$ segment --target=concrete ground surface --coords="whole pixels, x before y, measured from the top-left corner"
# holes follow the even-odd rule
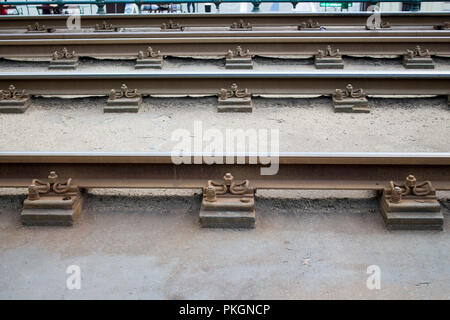
[[[139,113],[117,114],[105,114],[102,109],[106,104],[107,97],[77,99],[33,98],[29,109],[23,114],[0,114],[0,151],[89,151],[170,152],[180,141],[173,135],[176,129],[187,129],[193,139],[201,134],[195,130],[195,122],[205,132],[209,129],[218,129],[225,139],[227,129],[279,130],[279,152],[448,152],[450,144],[450,116],[447,97],[412,99],[385,99],[369,98],[370,114],[354,114],[334,113],[330,97],[307,99],[279,99],[257,98],[253,99],[254,109],[252,113],[217,113],[217,97],[195,98],[145,98]],[[207,146],[206,139],[203,148]]]
[[[81,218],[74,227],[22,227],[18,219],[24,195],[0,197],[0,298],[7,299],[117,299],[312,299],[450,299],[450,275],[449,264],[450,246],[448,221],[444,231],[386,231],[375,199],[303,199],[258,197],[257,202],[257,227],[252,230],[201,229],[198,224],[200,196],[110,196],[89,194]],[[72,265],[80,266],[81,273],[81,289],[68,290],[66,286],[67,268]],[[381,272],[381,289],[368,290],[366,283],[368,278],[367,267],[377,265]],[[450,218],[450,200],[442,200],[445,219]]]

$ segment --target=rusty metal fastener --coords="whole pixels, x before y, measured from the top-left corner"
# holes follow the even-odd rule
[[[117,92],[115,89],[111,89],[110,93],[109,94],[109,98],[110,100],[114,100],[124,98],[138,98],[142,96],[137,92],[137,89],[132,90],[128,89],[128,88],[126,84],[122,84],[120,89],[121,90]]]
[[[179,30],[183,31],[184,29],[185,28],[178,23],[173,21],[174,20],[169,20],[168,23],[162,23],[161,28],[161,30]]]
[[[391,191],[391,195],[390,202],[393,203],[400,203],[402,199],[402,189],[399,187],[393,187]]]
[[[230,90],[229,90],[222,88],[219,93],[219,98],[223,100],[234,97],[239,98],[246,98],[251,97],[251,93],[248,92],[248,89],[238,89],[238,88],[237,84],[233,83],[230,88]]]
[[[139,51],[138,54],[138,59],[153,58],[159,57],[161,56],[161,52],[159,50],[157,51],[153,51],[152,47],[149,46],[145,51]]]
[[[208,186],[206,189],[210,187],[214,188],[215,195],[221,195],[229,193],[235,195],[239,195],[247,193],[249,190],[249,180],[244,180],[240,182],[236,182],[232,174],[227,172],[223,178],[223,182],[217,182],[210,180],[208,182]]]
[[[408,49],[406,50],[408,58],[412,59],[416,57],[429,58],[431,57],[430,53],[428,49],[423,50],[418,44],[413,50]]]
[[[338,49],[337,49],[333,51],[330,45],[328,45],[326,49],[327,50],[323,50],[319,49],[317,54],[316,57],[319,58],[332,57],[337,58],[341,58],[340,50]]]
[[[30,200],[35,200],[39,199],[39,194],[44,194],[48,193],[52,191],[57,194],[62,194],[66,193],[72,189],[72,179],[70,178],[63,182],[57,182],[58,176],[55,171],[51,171],[48,176],[48,181],[46,182],[37,179],[33,179],[31,184],[28,188],[29,193],[28,198]]]
[[[390,182],[391,196],[394,195],[393,191],[397,188],[401,190],[401,196],[413,195],[414,196],[424,196],[432,194],[434,190],[430,181],[425,181],[417,184],[417,180],[414,175],[408,175],[405,180],[404,184],[396,184],[392,181]],[[394,198],[399,197],[395,195]]]
[[[247,22],[243,22],[245,21],[242,19],[240,19],[239,22],[235,22],[229,27],[234,30],[245,29],[251,29],[252,27],[251,23]]]
[[[231,59],[231,58],[240,57],[251,57],[250,51],[248,49],[244,51],[241,47],[242,46],[237,46],[235,50],[236,51],[229,50],[227,51],[226,58]]]
[[[302,22],[298,28],[299,29],[308,29],[319,28],[321,27],[319,22],[315,21],[311,20],[313,19],[309,19],[306,21]]]
[[[55,60],[69,59],[73,59],[76,58],[76,54],[75,51],[69,52],[67,48],[64,47],[61,52],[55,51],[52,55],[52,59]]]
[[[7,90],[0,90],[0,100],[18,100],[23,99],[28,97],[28,94],[26,94],[25,90],[19,91],[17,91],[15,86],[14,85],[10,85]]]
[[[208,185],[206,189],[204,190],[205,198],[204,196],[205,201],[210,202],[216,202],[217,198],[216,197],[216,191],[213,185]]]
[[[346,98],[354,98],[363,99],[367,96],[366,95],[362,89],[355,90],[351,84],[348,84],[344,90],[338,89],[337,88],[334,97],[337,100],[342,100]]]
[[[37,31],[48,32],[52,32],[55,30],[52,28],[50,28],[45,25],[40,25],[39,22],[36,22],[32,25],[28,25],[27,27],[27,31]]]
[[[100,31],[100,30],[109,31],[114,31],[118,29],[111,24],[109,24],[105,21],[104,21],[100,24],[96,24],[95,26],[95,30]]]
[[[39,200],[40,198],[39,191],[36,185],[35,184],[31,184],[28,188],[28,200]]]

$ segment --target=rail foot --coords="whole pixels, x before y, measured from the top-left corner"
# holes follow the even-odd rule
[[[30,99],[29,95],[24,91],[26,90],[17,91],[14,85],[10,85],[7,90],[0,90],[0,113],[24,113],[30,104]]]
[[[71,184],[71,178],[63,182],[58,182],[58,175],[52,171],[48,177],[48,181],[44,182],[36,179],[34,179],[29,187],[29,193],[27,198],[24,202],[24,206],[21,215],[22,224],[28,226],[72,226],[80,214],[82,209],[83,197],[78,187]]]
[[[418,183],[413,175],[409,175],[403,184],[397,184],[391,181],[390,186],[383,191],[380,197],[380,209],[387,228],[390,230],[438,230],[442,231],[444,220],[439,202],[437,200],[435,190],[429,181]]]
[[[354,90],[352,85],[348,84],[344,90],[336,89],[336,91],[332,98],[335,112],[348,113],[369,113],[368,101],[365,94],[362,89]]]
[[[240,182],[235,182],[233,176],[228,172],[224,177],[224,181],[220,182],[208,181],[208,186],[203,191],[203,198],[200,213],[200,226],[206,228],[254,228],[256,219],[255,212],[255,208],[254,189],[249,188],[249,181],[245,180]]]
[[[218,112],[252,112],[253,108],[251,99],[251,95],[248,91],[248,89],[238,89],[238,86],[233,83],[230,90],[225,89],[221,89],[219,93],[218,104]]]
[[[104,108],[104,113],[113,113],[138,112],[142,101],[142,97],[138,92],[137,94],[137,89],[131,90],[123,83],[119,92],[113,89],[110,91],[109,98],[107,104]]]

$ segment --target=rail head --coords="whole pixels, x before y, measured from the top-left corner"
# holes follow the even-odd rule
[[[362,73],[359,71],[341,71],[341,72],[321,70],[309,71],[286,71],[282,72],[274,71],[268,71],[238,72],[231,70],[224,70],[220,72],[205,72],[191,71],[187,72],[171,71],[157,71],[150,72],[93,72],[54,72],[50,73],[46,72],[0,72],[0,80],[17,79],[117,79],[140,79],[145,78],[149,79],[154,78],[175,78],[179,79],[192,78],[359,78],[363,79],[372,78],[419,79],[450,79],[450,71],[405,70],[401,72],[383,71],[370,71]]]
[[[224,163],[237,160],[238,158],[246,164],[262,164],[261,159],[265,158],[269,158],[281,164],[346,164],[375,165],[379,164],[400,165],[450,165],[450,153],[401,153],[389,152],[385,153],[371,152],[282,152],[278,153],[223,153],[219,154],[201,153],[191,153],[182,155],[187,159],[192,159],[191,163],[198,163],[193,159],[201,159],[201,164],[206,164],[205,159],[212,156],[216,159],[222,159]],[[0,163],[93,163],[100,164],[104,163],[137,164],[170,164],[174,162],[172,156],[179,156],[175,153],[165,152],[0,152]]]

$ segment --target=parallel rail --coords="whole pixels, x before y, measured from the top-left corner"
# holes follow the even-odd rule
[[[340,50],[343,55],[370,56],[378,56],[401,55],[405,54],[407,49],[412,49],[418,45],[429,50],[432,55],[450,57],[450,31],[437,31],[421,32],[417,31],[401,32],[390,31],[332,32],[308,31],[310,32],[295,32],[277,33],[271,32],[233,33],[229,32],[221,33],[185,33],[181,32],[161,34],[162,33],[124,33],[102,34],[86,33],[37,35],[39,34],[15,35],[0,34],[0,58],[50,58],[53,52],[65,48],[73,50],[81,57],[99,57],[136,58],[138,51],[144,50],[149,46],[167,56],[224,56],[229,49],[234,50],[238,45],[256,55],[269,56],[312,56],[320,49],[325,49],[328,44]]]
[[[333,93],[337,88],[343,89],[349,82],[356,88],[363,88],[369,95],[448,95],[450,91],[450,72],[444,71],[405,71],[401,73],[387,72],[334,71],[296,72],[235,72],[226,70],[219,72],[175,72],[159,71],[138,73],[134,72],[120,73],[92,73],[60,72],[50,73],[46,72],[26,73],[0,73],[0,88],[5,89],[13,83],[19,91],[23,89],[33,95],[107,95],[110,89],[118,89],[123,82],[131,89],[137,88],[141,94],[160,95],[217,95],[221,88],[230,88],[231,84],[235,83],[241,88],[247,88],[253,95],[285,95],[292,96],[305,94],[326,95]]]
[[[229,27],[232,23],[237,22],[241,19],[252,24],[254,26],[297,26],[302,22],[311,19],[324,26],[364,26],[371,13],[367,12],[359,12],[355,13],[272,13],[268,14],[262,13],[255,13],[241,14],[229,13],[213,14],[209,13],[189,14],[118,14],[96,15],[81,15],[81,24],[82,28],[90,28],[105,21],[119,27],[160,27],[162,23],[167,23],[169,19],[178,22],[183,26],[192,27]],[[389,22],[392,26],[430,26],[439,25],[450,21],[450,14],[447,12],[422,12],[418,13],[392,12],[381,13],[381,18],[385,21]],[[66,28],[67,15],[51,15],[47,16],[4,16],[0,18],[0,29],[25,29],[27,26],[38,22],[54,28]]]
[[[354,190],[382,190],[391,180],[403,182],[407,175],[412,174],[420,181],[429,180],[437,190],[450,190],[450,153],[282,153],[279,158],[279,172],[275,175],[261,175],[259,170],[262,166],[259,161],[251,165],[249,156],[244,156],[245,162],[241,164],[204,164],[190,164],[174,165],[169,153],[40,153],[0,152],[0,187],[27,187],[33,178],[46,179],[50,171],[56,171],[61,179],[72,178],[74,184],[82,188],[204,188],[210,179],[221,180],[225,173],[230,172],[237,179],[249,179],[251,188],[262,189],[331,189]]]

